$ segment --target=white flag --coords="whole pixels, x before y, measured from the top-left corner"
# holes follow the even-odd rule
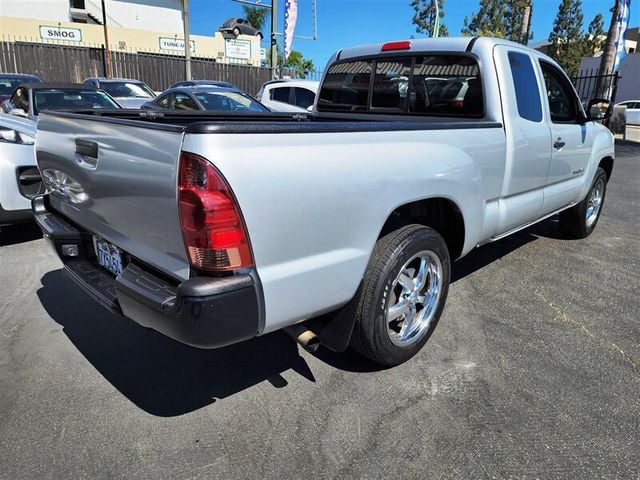
[[[297,18],[297,0],[286,0],[285,5],[285,12],[284,35],[284,54],[286,60],[291,52],[291,50]]]

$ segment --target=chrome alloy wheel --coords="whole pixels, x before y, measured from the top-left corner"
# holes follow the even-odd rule
[[[592,188],[587,201],[586,216],[586,224],[587,228],[591,228],[597,219],[600,211],[603,200],[604,186],[604,179],[600,177]]]
[[[442,290],[443,280],[443,268],[440,260],[434,252],[426,250],[418,253],[405,263],[393,283],[390,291],[385,314],[388,335],[393,343],[398,346],[405,347],[416,342],[428,331],[437,309]]]

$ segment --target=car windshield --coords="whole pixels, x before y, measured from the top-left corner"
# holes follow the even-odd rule
[[[239,111],[262,112],[268,111],[268,109],[248,96],[238,92],[198,92],[194,94],[200,103],[204,106],[205,110],[214,111]]]
[[[154,93],[146,84],[134,82],[101,82],[100,87],[113,97],[124,97],[147,98],[154,98]]]
[[[11,95],[14,90],[21,84],[26,83],[39,82],[40,80],[36,77],[27,76],[23,77],[0,77],[0,95]]]
[[[35,102],[33,110],[36,115],[42,110],[89,109],[98,109],[121,108],[104,92],[94,90],[74,89],[44,89],[35,91]]]

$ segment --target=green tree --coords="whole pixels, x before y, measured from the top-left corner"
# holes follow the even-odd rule
[[[556,17],[554,21],[553,28],[548,38],[550,45],[549,55],[557,61],[565,70],[570,77],[574,77],[577,74],[580,62],[584,52],[584,36],[582,32],[583,22],[584,18],[581,7],[581,0],[561,0]]]
[[[488,36],[502,38],[506,38],[505,18],[507,15],[507,0],[480,0],[479,10],[471,15],[471,19],[464,17],[464,26],[461,32],[465,36]]]
[[[433,37],[436,12],[436,0],[412,0],[411,5],[414,10],[414,15],[412,21],[416,26],[416,32],[426,34],[430,37]],[[444,37],[448,36],[448,31],[446,26],[443,21],[445,15],[444,8],[444,0],[437,0],[438,10],[438,17],[440,21],[439,36]]]
[[[284,63],[284,68],[288,68],[293,70],[299,78],[305,78],[308,73],[314,70],[314,65],[312,60],[304,58],[301,52],[294,50],[292,50]]]
[[[601,51],[607,34],[604,29],[604,18],[602,14],[598,13],[589,24],[584,40],[583,56],[592,56],[597,52]]]
[[[261,31],[263,31],[266,20],[270,15],[269,10],[265,8],[249,6],[250,5],[243,4],[242,7],[245,19],[255,28]]]
[[[510,40],[521,43],[526,45],[532,37],[530,30],[531,19],[533,6],[532,0],[509,0],[507,4],[504,20],[505,28],[505,36]]]
[[[315,65],[311,59],[305,59],[303,55],[300,51],[292,50],[287,60],[285,60],[282,51],[278,44],[277,48],[278,66],[286,70],[283,74],[286,75],[293,75],[298,78],[305,78],[309,72],[311,72],[315,69]],[[265,67],[271,67],[271,62],[269,56],[263,63]]]

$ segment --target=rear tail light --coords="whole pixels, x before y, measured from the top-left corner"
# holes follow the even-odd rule
[[[208,271],[223,271],[253,266],[253,260],[246,229],[233,193],[220,173],[205,158],[183,151],[180,158],[179,177],[179,209],[184,240],[191,265],[195,268]]]

